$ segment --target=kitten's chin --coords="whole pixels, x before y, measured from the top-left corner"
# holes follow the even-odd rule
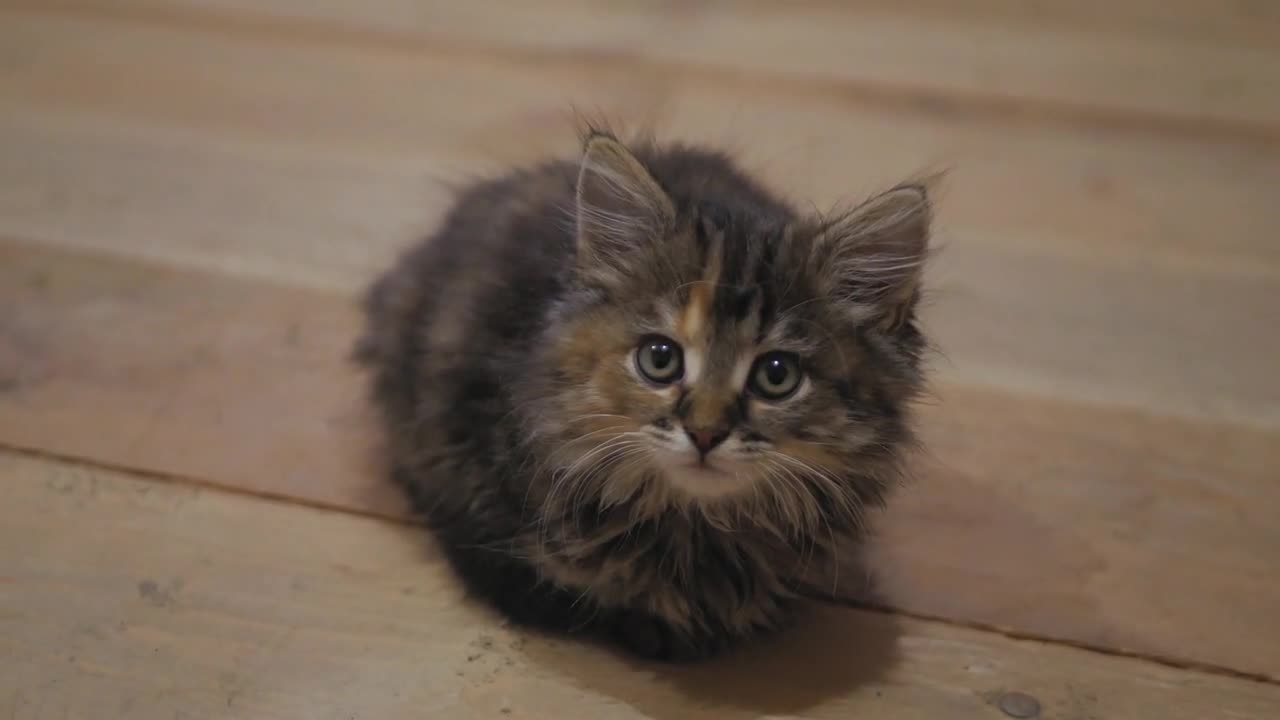
[[[750,474],[746,469],[730,461],[711,459],[704,465],[696,460],[671,458],[661,464],[663,475],[673,488],[691,498],[701,501],[711,501],[741,494],[749,490],[751,481]]]

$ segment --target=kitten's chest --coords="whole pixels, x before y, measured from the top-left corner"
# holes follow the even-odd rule
[[[545,577],[556,584],[577,590],[604,607],[642,607],[676,624],[690,625],[705,617],[736,618],[731,624],[760,624],[775,614],[781,601],[794,596],[790,570],[796,567],[794,554],[762,538],[748,538],[682,523],[648,522],[610,529],[591,536],[577,535],[540,539],[534,551]]]

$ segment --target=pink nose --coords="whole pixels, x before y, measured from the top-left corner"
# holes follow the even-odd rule
[[[717,430],[691,430],[686,429],[687,434],[700,453],[704,455],[708,453],[725,439],[729,433]]]

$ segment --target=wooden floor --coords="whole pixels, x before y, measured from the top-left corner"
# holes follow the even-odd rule
[[[1033,697],[1042,718],[1280,719],[1280,66],[1280,4],[1239,0],[941,0],[467,3],[399,0],[0,0],[0,718],[754,718],[1023,718]],[[380,479],[373,432],[346,354],[358,326],[353,296],[398,250],[438,219],[451,181],[575,146],[574,107],[674,137],[725,144],[793,197],[824,204],[861,195],[918,172],[950,168],[938,215],[945,250],[932,270],[928,324],[945,352],[936,362],[937,398],[922,411],[929,451],[914,483],[883,516],[867,561],[882,576],[888,609],[819,609],[794,632],[706,667],[675,669],[639,665],[604,650],[515,631],[463,598],[437,552]]]

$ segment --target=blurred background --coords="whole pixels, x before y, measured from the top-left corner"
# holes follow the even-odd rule
[[[935,397],[921,411],[928,450],[914,482],[881,519],[867,562],[882,581],[883,606],[920,638],[960,628],[987,666],[1029,653],[1005,635],[1103,651],[1056,660],[1053,678],[1017,677],[1068,704],[1061,677],[1088,688],[1105,717],[1132,701],[1107,679],[1140,673],[1129,666],[1091,666],[1118,653],[1197,669],[1159,680],[1247,717],[1279,716],[1280,637],[1270,623],[1280,603],[1280,78],[1280,4],[1256,0],[861,0],[439,2],[408,0],[0,0],[0,493],[0,666],[20,668],[0,685],[37,718],[32,682],[64,677],[63,710],[199,677],[232,684],[190,702],[251,702],[230,717],[319,716],[304,708],[335,691],[325,653],[347,649],[289,636],[264,651],[259,632],[286,626],[289,607],[319,628],[339,625],[389,658],[395,635],[422,633],[444,654],[376,668],[386,676],[425,662],[442,668],[471,654],[461,629],[495,623],[438,589],[435,628],[403,590],[424,572],[451,588],[437,557],[427,570],[391,529],[407,515],[380,477],[358,377],[345,358],[358,326],[355,296],[405,246],[432,229],[457,182],[577,149],[576,114],[607,117],[619,128],[727,148],[772,187],[802,206],[854,201],[913,175],[947,170],[938,200],[938,256],[925,320],[938,345]],[[933,682],[931,659],[912,656],[920,693],[941,693],[924,717],[964,717],[989,688],[969,679]],[[416,629],[364,637],[345,613],[363,603],[337,591],[344,578],[369,589],[368,604]],[[259,656],[290,658],[245,686],[246,663]],[[441,712],[488,707],[492,693],[458,697]],[[440,670],[439,688],[477,687],[481,680]],[[114,680],[84,673],[83,658],[122,669]],[[676,692],[648,713],[674,716],[684,697]],[[581,709],[584,695],[568,692],[545,708]],[[1149,717],[1199,711],[1186,699]],[[108,633],[119,617],[146,633]],[[627,686],[627,667],[599,671]],[[863,702],[853,683],[838,702]],[[33,650],[76,647],[54,659]]]

